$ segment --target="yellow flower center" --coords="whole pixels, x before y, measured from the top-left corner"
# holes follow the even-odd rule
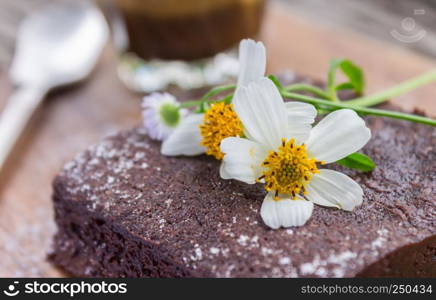
[[[264,169],[263,175],[258,180],[264,179],[265,183],[265,189],[268,191],[275,191],[275,200],[278,200],[279,193],[290,195],[294,201],[300,192],[306,195],[306,186],[310,181],[313,175],[320,172],[317,167],[317,163],[324,163],[313,158],[309,158],[304,144],[299,146],[295,144],[294,138],[286,142],[286,139],[282,139],[282,143],[278,150],[274,152],[272,150],[261,165]]]
[[[235,136],[243,136],[243,129],[242,124],[236,113],[234,112],[232,104],[226,104],[221,102],[213,105],[205,114],[203,123],[200,127],[202,138],[201,145],[206,147],[206,154],[214,156],[216,159],[221,160],[224,156],[220,149],[220,143],[225,138]]]

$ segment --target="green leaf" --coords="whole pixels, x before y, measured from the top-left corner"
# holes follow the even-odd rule
[[[336,71],[340,66],[340,64],[345,60],[339,59],[334,59],[330,61],[330,64],[328,72],[327,86],[328,90],[334,90],[335,84]]]
[[[282,91],[283,87],[279,81],[276,76],[272,75],[268,75],[268,77],[276,86],[280,91],[281,89]]]
[[[354,86],[349,82],[345,82],[347,83],[343,83],[336,86],[336,89],[337,91],[342,90],[353,90],[354,88]]]
[[[233,94],[229,94],[231,95],[228,95],[221,100],[226,104],[231,104],[233,98]]]
[[[362,69],[349,60],[343,59],[333,59],[330,63],[328,74],[327,85],[327,90],[330,96],[333,100],[337,99],[336,93],[338,90],[349,89],[354,90],[358,94],[362,94],[364,90],[365,84],[364,75]],[[341,70],[348,80],[346,83],[336,84],[336,74],[338,70]]]
[[[356,152],[336,162],[337,163],[343,166],[353,169],[359,170],[364,172],[368,172],[373,170],[376,166],[376,165],[372,160],[371,158],[361,153]]]

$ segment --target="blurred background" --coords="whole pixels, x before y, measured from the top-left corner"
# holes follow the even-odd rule
[[[286,4],[295,13],[309,18],[315,22],[331,26],[351,29],[369,37],[406,47],[427,55],[436,56],[436,26],[434,21],[436,16],[436,1],[428,0],[416,0],[412,1],[406,0],[335,0],[331,1],[319,0],[276,0]],[[18,25],[25,15],[45,4],[58,0],[0,0],[0,68],[7,66],[12,57]],[[416,40],[421,36],[420,31],[427,33],[423,38]],[[401,41],[402,34],[405,38],[406,42]],[[395,37],[395,30],[400,34]]]

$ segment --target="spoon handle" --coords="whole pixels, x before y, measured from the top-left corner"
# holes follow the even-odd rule
[[[27,87],[22,87],[15,91],[8,100],[6,106],[0,115],[0,171],[13,147],[18,139],[35,110],[42,101],[47,91],[43,88]]]

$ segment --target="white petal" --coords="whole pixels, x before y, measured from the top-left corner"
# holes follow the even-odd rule
[[[321,169],[319,174],[315,174],[307,186],[307,193],[306,198],[319,205],[339,208],[350,211],[362,203],[363,197],[363,191],[359,184],[345,174],[333,170]]]
[[[203,114],[191,114],[182,120],[179,126],[175,130],[162,144],[161,148],[161,152],[163,155],[172,156],[183,155],[192,156],[201,154],[205,152],[205,148],[200,145],[202,139],[199,126],[202,124],[204,116]]]
[[[245,39],[240,42],[239,49],[239,71],[237,85],[242,86],[246,85],[251,82],[261,78],[264,76],[266,68],[266,51],[263,43],[254,41],[249,39]]]
[[[220,171],[220,175],[225,179],[235,179],[250,184],[254,184],[257,178],[261,177],[262,171],[261,164],[267,155],[267,152],[257,143],[244,138],[230,137],[221,141],[221,151],[225,154],[223,160]]]
[[[219,174],[220,172],[220,177],[223,179],[232,179],[231,175],[227,173],[225,165],[225,163],[226,162],[222,161],[220,167]]]
[[[276,149],[280,144],[282,138],[286,138],[288,126],[287,112],[282,98],[276,86],[267,78],[263,78],[251,83],[245,87],[238,88],[235,94],[233,101],[234,108],[250,138],[263,145],[267,146],[271,149]]]
[[[313,209],[313,203],[305,200],[299,197],[295,200],[288,198],[282,198],[279,200],[274,200],[274,193],[268,193],[263,202],[261,208],[261,216],[265,224],[271,228],[276,229],[281,227],[300,226],[304,225],[309,218],[311,217]]]
[[[294,101],[286,102],[285,105],[287,110],[288,118],[288,134],[287,139],[294,138],[300,144],[305,142],[309,137],[311,128],[312,128],[311,124],[314,122],[317,112],[314,106],[310,104]]]
[[[367,143],[371,136],[371,132],[366,126],[364,120],[357,115],[353,110],[347,109],[342,109],[331,113],[318,123],[312,130],[309,138],[307,142],[307,149],[309,154],[319,160],[325,161],[327,163],[334,162],[345,157],[350,154],[355,152],[363,147]]]
[[[295,123],[302,124],[312,124],[314,121],[317,114],[316,108],[313,105],[305,103],[295,101],[285,102],[285,104],[291,124],[292,123],[295,122]]]

